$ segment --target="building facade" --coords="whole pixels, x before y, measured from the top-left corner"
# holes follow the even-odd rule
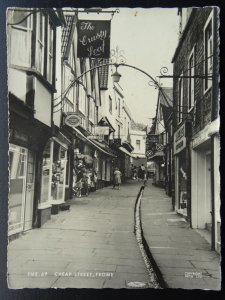
[[[174,138],[175,182],[175,209],[184,215],[190,221],[193,228],[208,229],[211,234],[212,248],[219,251],[220,245],[220,216],[219,212],[220,206],[219,161],[220,146],[219,139],[219,83],[218,85],[219,63],[218,59],[219,55],[219,12],[217,8],[206,7],[202,9],[195,8],[179,9],[180,23],[180,39],[172,61],[174,66]]]
[[[131,129],[130,134],[131,145],[133,146],[132,157],[132,162],[133,166],[136,166],[137,168],[143,164],[146,168],[147,167],[146,148],[146,131],[144,128],[143,130]]]
[[[49,195],[49,188],[45,185],[46,179],[43,173],[47,174],[50,171],[44,167],[43,162],[48,163],[48,157],[45,152],[49,140],[53,135],[53,107],[52,103],[55,90],[56,35],[57,27],[62,26],[64,22],[61,10],[50,9],[45,13],[41,10],[37,12],[33,9],[9,9],[7,17],[8,41],[8,91],[10,122],[9,127],[10,132],[9,145],[10,181],[9,206],[9,236],[17,234],[30,229],[40,224],[40,212],[44,209],[51,209],[47,202]]]

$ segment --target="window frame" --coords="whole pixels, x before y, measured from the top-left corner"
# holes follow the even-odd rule
[[[183,77],[183,73],[181,73],[178,83],[178,125],[182,122],[183,118],[182,114],[183,112],[184,89],[184,81],[182,75]]]
[[[140,139],[136,139],[136,146],[138,151],[142,150],[141,149],[141,140]]]
[[[32,34],[34,27],[33,23],[34,21],[33,15],[31,15],[26,19],[27,21],[27,27],[19,25],[21,24],[15,25],[11,25],[10,31],[9,44],[9,51],[10,65],[15,66],[27,68],[31,68],[31,64],[32,60],[31,58],[32,50],[31,52],[32,42]],[[26,46],[29,52],[29,55],[27,55],[28,59],[26,62],[22,62],[15,59],[12,54],[14,54],[16,50],[12,47],[12,43],[13,31],[15,30],[25,32],[26,32],[26,41],[28,45],[24,46],[25,48]],[[14,21],[14,13],[20,11],[13,10],[9,12],[11,13],[11,14],[10,18],[13,23]],[[27,11],[27,16],[29,13],[29,11]]]
[[[112,99],[110,95],[109,96],[109,111],[112,115]]]
[[[52,25],[50,20],[48,16],[47,27],[47,43],[46,56],[47,60],[46,73],[46,79],[51,85],[53,81],[53,73],[54,55],[54,26]]]
[[[195,103],[195,78],[188,77],[188,112],[192,111],[194,107]],[[189,56],[188,61],[188,76],[195,76],[195,46],[194,46]],[[191,60],[193,57],[193,68],[191,68]],[[193,95],[191,89],[192,87],[193,84]],[[193,96],[193,99],[190,98]]]
[[[35,64],[38,72],[40,72],[42,76],[44,76],[45,70],[44,65],[45,59],[45,55],[46,49],[45,51],[46,45],[46,24],[46,17],[43,13],[39,12],[37,15],[37,19],[36,40],[36,51]],[[43,46],[42,47],[42,63],[41,70],[39,70],[39,55],[38,57],[39,51],[39,45]],[[39,37],[40,31],[38,28],[39,27],[40,29],[40,24],[41,18],[43,23],[42,28],[42,42]]]
[[[211,61],[212,71],[213,69],[213,64],[214,62],[213,57],[214,39],[214,23],[213,8],[205,24],[203,31],[203,35],[204,41],[203,40],[204,48],[204,76],[208,76],[208,68],[207,59],[205,58],[209,57],[208,52],[206,54],[206,52],[208,49],[208,39],[207,42],[207,46],[206,43],[206,35],[208,27],[210,24],[211,21],[211,28],[212,32],[211,36],[212,44],[212,54]],[[204,94],[206,94],[212,87],[212,79],[208,79],[205,77],[204,80],[203,88],[204,90]],[[207,85],[206,87],[206,83],[207,81]]]

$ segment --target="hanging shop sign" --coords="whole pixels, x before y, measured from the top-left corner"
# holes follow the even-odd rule
[[[149,159],[154,153],[154,151],[152,150],[148,150],[146,153],[146,157]]]
[[[95,135],[109,135],[109,127],[107,126],[95,126]]]
[[[83,20],[79,20],[78,23],[78,35],[77,52],[77,56],[80,58],[88,57],[89,58],[110,58],[110,21],[103,21]]]
[[[176,154],[183,150],[186,146],[186,123],[185,123],[175,132],[174,137],[174,154]]]
[[[88,137],[89,139],[93,139],[101,141],[105,139],[103,138],[108,135],[109,135],[109,127],[107,126],[95,126],[94,131],[94,135]]]
[[[67,115],[64,120],[64,124],[71,127],[76,127],[80,125],[81,123],[81,116],[79,114],[75,113],[71,113]]]
[[[148,135],[148,142],[151,143],[159,143],[159,135],[149,134]]]
[[[162,151],[164,148],[163,144],[157,143],[156,146],[156,150],[158,151]]]

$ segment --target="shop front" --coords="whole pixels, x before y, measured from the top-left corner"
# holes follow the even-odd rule
[[[190,130],[188,133],[189,123],[183,123],[180,127],[174,134],[174,144],[175,166],[175,210],[184,216],[189,220],[190,220],[191,197],[190,192],[190,160],[188,140],[188,134],[190,134]]]
[[[35,204],[37,196],[36,191],[38,187],[38,181],[37,179],[38,175],[37,168],[38,164],[42,159],[42,151],[43,145],[50,135],[50,128],[33,119],[26,119],[11,111],[10,116],[11,121],[10,124],[9,153],[9,177],[10,183],[8,208],[9,206],[8,225],[8,234],[10,238],[22,232],[32,229],[35,225],[35,217],[36,209]]]
[[[99,189],[109,185],[112,181],[112,177],[111,175],[113,162],[116,156],[115,154],[106,143],[85,136],[78,128],[74,128],[76,135],[75,147],[74,160],[75,169],[80,169],[75,166],[80,162],[87,173],[91,174],[92,181],[96,177],[97,182],[91,182],[91,185],[94,185],[96,189]],[[74,172],[77,173],[77,171]]]
[[[68,145],[61,141],[59,138],[54,137],[49,139],[44,149],[42,165],[41,184],[40,201],[38,205],[38,225],[39,227],[51,217],[51,213],[54,214],[58,213],[59,209],[59,206],[65,202],[65,190],[66,180],[67,158],[67,153]]]
[[[148,161],[153,163],[154,168],[153,166],[154,171],[153,176],[153,185],[163,188],[165,187],[165,160],[164,158],[165,156],[163,151],[159,150],[159,151],[152,152],[152,154],[150,155],[148,155]]]
[[[32,228],[33,211],[34,191],[35,167],[35,153],[29,149],[13,144],[9,144],[9,155],[10,177],[9,207],[9,235],[17,233],[28,230]]]
[[[208,125],[200,132],[193,137],[192,144],[192,201],[192,228],[207,229],[211,235],[212,248],[220,252],[220,225],[221,221],[220,212],[220,181],[219,176],[220,152],[219,129],[218,120]]]

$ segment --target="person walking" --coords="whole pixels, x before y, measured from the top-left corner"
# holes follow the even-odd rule
[[[116,186],[118,186],[118,190],[120,189],[121,179],[122,174],[117,167],[116,169],[115,167],[114,176],[114,183],[113,188],[114,190]]]
[[[76,178],[76,182],[75,186],[77,190],[76,196],[80,198],[81,198],[81,191],[83,184],[83,174],[82,170],[78,169],[78,172]]]
[[[89,177],[88,170],[84,168],[83,171],[83,188],[82,192],[83,190],[83,195],[88,196],[89,194]]]
[[[141,178],[142,180],[142,171],[141,166],[139,166],[137,174],[138,178],[138,182]]]

